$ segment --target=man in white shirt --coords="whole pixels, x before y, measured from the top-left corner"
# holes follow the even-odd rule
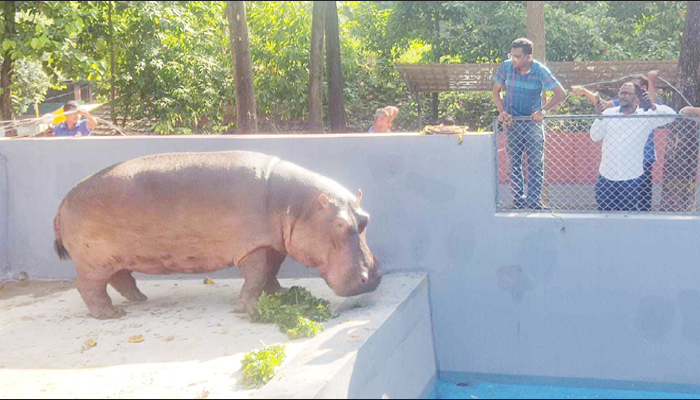
[[[595,121],[590,130],[591,139],[596,142],[603,139],[602,158],[599,171],[600,175],[595,188],[595,195],[599,211],[634,211],[638,210],[639,189],[644,171],[644,149],[649,133],[654,129],[674,121],[674,117],[659,117],[657,118],[607,118]],[[626,115],[676,115],[675,111],[668,106],[653,104],[650,100],[649,94],[633,83],[629,82],[622,85],[619,92],[620,106],[606,109],[603,113],[604,116]],[[647,112],[639,107],[640,102],[649,101],[650,107]]]

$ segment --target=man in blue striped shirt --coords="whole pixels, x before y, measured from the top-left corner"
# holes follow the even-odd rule
[[[566,98],[565,90],[546,66],[532,58],[533,44],[527,38],[516,39],[511,45],[509,60],[503,63],[494,77],[493,97],[499,113],[498,119],[507,126],[507,149],[511,167],[510,179],[515,201],[514,208],[541,209],[545,208],[540,200],[544,171],[543,165],[545,136],[541,122],[546,114]],[[526,195],[524,188],[523,154],[527,154],[528,164],[528,189]],[[542,106],[542,98],[545,91],[554,91],[555,95],[546,105]],[[510,117],[529,117],[526,121],[517,118],[514,122]],[[502,88],[506,93],[505,100],[500,97]]]

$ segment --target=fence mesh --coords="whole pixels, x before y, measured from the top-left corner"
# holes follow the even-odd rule
[[[538,124],[528,119],[514,118],[506,124],[494,119],[495,136],[497,143],[497,210],[534,210],[573,211],[698,213],[698,167],[699,163],[700,119],[683,115],[661,115],[597,116],[553,116]]]

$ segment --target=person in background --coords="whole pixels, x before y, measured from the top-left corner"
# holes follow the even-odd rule
[[[644,148],[644,172],[640,183],[638,195],[638,211],[651,211],[652,207],[653,187],[653,166],[657,159],[655,143],[654,129],[650,133]],[[663,105],[661,98],[657,96],[658,78],[658,70],[649,71],[648,76],[640,75],[635,76],[629,81],[649,93],[650,101],[658,105]],[[602,114],[604,110],[615,107],[620,106],[620,99],[608,100],[603,100],[596,96],[596,94],[580,86],[572,86],[572,92],[577,95],[585,96],[596,108],[596,114]]]
[[[85,111],[81,109],[77,102],[73,101],[69,101],[64,105],[63,109],[66,120],[53,128],[53,136],[60,137],[75,137],[90,136],[90,135],[98,123],[95,118]]]
[[[397,107],[391,106],[387,106],[379,109],[375,112],[374,119],[374,125],[370,128],[369,133],[390,133],[391,131],[393,122],[397,115],[399,111]]]
[[[639,192],[643,181],[645,157],[644,150],[650,131],[674,121],[674,118],[658,118],[598,119],[594,122],[590,130],[591,139],[595,142],[603,140],[601,164],[599,170],[600,175],[595,187],[595,195],[599,211],[639,211]],[[618,95],[620,102],[620,106],[607,109],[601,113],[605,116],[620,115],[673,115],[677,113],[669,107],[652,103],[650,93],[630,81],[621,86]],[[649,110],[644,110],[639,104],[649,103]]]
[[[510,49],[509,60],[502,64],[493,78],[493,99],[499,113],[498,118],[500,122],[506,124],[508,157],[511,165],[510,178],[514,199],[514,208],[539,210],[546,209],[541,200],[544,169],[544,152],[545,136],[542,123],[544,116],[566,98],[565,90],[547,67],[532,57],[533,44],[530,40],[522,38],[512,42]],[[542,104],[543,93],[554,90],[555,96],[546,105]],[[523,159],[526,153],[528,161],[528,170],[524,172]],[[524,176],[526,172],[528,179],[527,195],[524,188]],[[501,89],[505,89],[505,99],[501,98]],[[528,119],[517,119],[513,122],[512,117],[525,117]]]

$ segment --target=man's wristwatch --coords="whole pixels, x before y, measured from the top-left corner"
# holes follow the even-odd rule
[[[540,110],[540,111],[543,116],[546,116],[547,114],[547,110],[543,109]]]

